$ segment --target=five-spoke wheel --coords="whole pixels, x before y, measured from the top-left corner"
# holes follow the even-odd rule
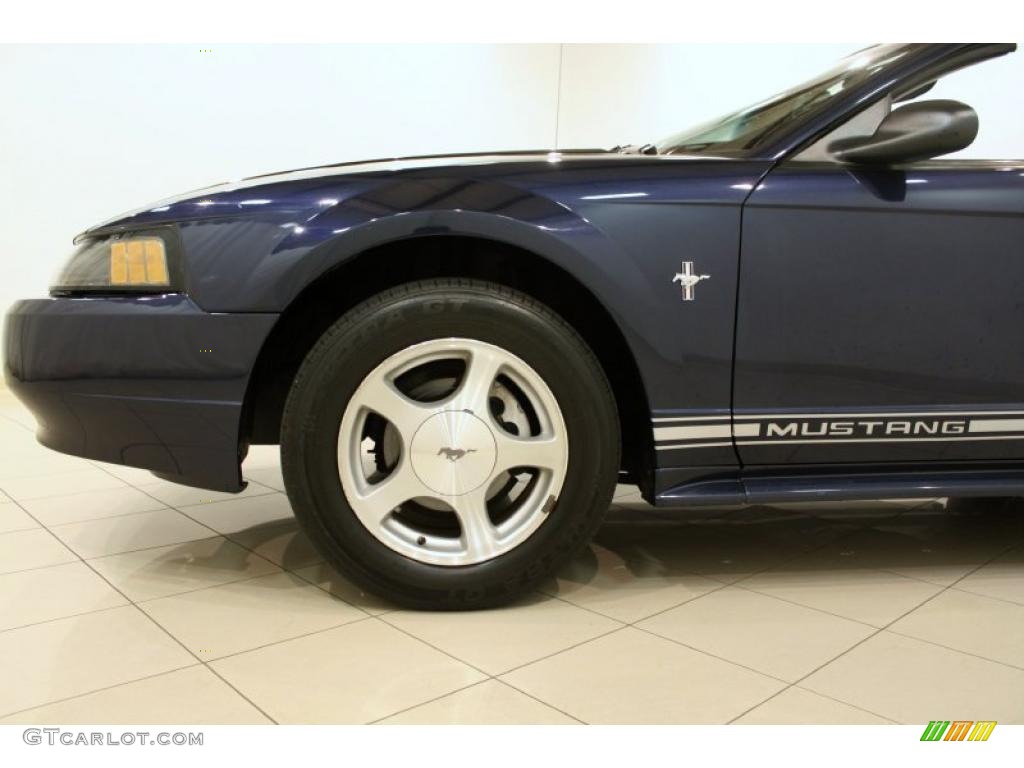
[[[524,295],[493,284],[450,279],[411,283],[386,291],[352,310],[327,329],[301,365],[286,402],[281,430],[282,462],[286,487],[298,520],[327,561],[362,586],[402,604],[420,608],[472,608],[500,604],[534,588],[588,542],[609,504],[619,466],[619,427],[615,403],[602,367],[576,331],[547,307]]]
[[[340,422],[337,456],[340,480],[351,507],[368,530],[384,544],[412,559],[440,565],[470,565],[496,557],[523,542],[541,523],[560,492],[568,463],[569,446],[562,414],[554,395],[538,374],[520,358],[492,344],[465,338],[446,338],[415,344],[390,356],[368,374],[352,396]]]

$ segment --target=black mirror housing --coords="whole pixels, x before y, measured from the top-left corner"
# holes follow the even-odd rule
[[[930,100],[905,105],[893,110],[879,125],[873,135],[839,138],[828,145],[828,151],[839,163],[881,165],[929,159],[967,148],[977,136],[979,124],[977,113],[969,106],[955,100]]]

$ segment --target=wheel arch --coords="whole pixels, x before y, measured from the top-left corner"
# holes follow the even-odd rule
[[[485,280],[518,290],[550,307],[572,325],[596,355],[611,384],[618,410],[622,441],[622,468],[629,480],[644,487],[653,481],[653,449],[647,393],[636,357],[612,312],[588,287],[559,264],[529,248],[483,237],[446,233],[431,233],[372,246],[328,268],[301,290],[283,312],[265,342],[254,365],[245,396],[239,439],[242,456],[250,444],[277,444],[284,401],[296,371],[309,350],[327,327],[351,308],[383,290],[413,280],[446,277],[456,277]]]

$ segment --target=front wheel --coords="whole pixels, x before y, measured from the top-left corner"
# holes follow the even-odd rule
[[[551,310],[524,295],[496,285],[459,279],[411,283],[388,291],[355,308],[327,330],[302,363],[288,398],[282,422],[281,449],[286,488],[299,522],[326,559],[358,585],[408,607],[452,609],[486,607],[506,602],[536,586],[589,541],[609,504],[619,467],[619,428],[614,400],[602,368],[578,334]]]

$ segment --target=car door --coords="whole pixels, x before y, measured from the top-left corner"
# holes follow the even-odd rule
[[[826,158],[782,162],[753,191],[744,208],[734,378],[734,436],[743,465],[886,463],[1024,459],[1024,161],[938,160],[878,169],[845,166]]]

